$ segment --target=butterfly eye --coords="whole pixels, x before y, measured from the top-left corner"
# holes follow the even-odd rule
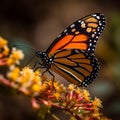
[[[44,56],[42,52],[40,51],[36,51],[35,55],[39,58],[42,58]]]

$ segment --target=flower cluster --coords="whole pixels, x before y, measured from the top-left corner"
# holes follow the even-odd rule
[[[24,58],[24,55],[21,50],[17,50],[16,48],[13,48],[10,54],[10,50],[7,45],[8,42],[4,39],[1,37],[0,38],[0,66],[6,66],[4,65],[9,66],[11,66],[17,64],[19,64],[19,60],[20,60]]]
[[[22,70],[17,66],[20,62],[19,61],[24,58],[24,55],[21,50],[16,50],[18,49],[14,48],[10,50],[7,45],[7,40],[0,38],[0,66],[5,67],[3,66],[7,66],[8,68],[6,76],[3,76],[1,72],[0,75],[0,82],[5,85],[15,89],[31,98],[33,107],[36,109],[41,109],[41,104],[45,105],[49,110],[52,106],[61,109],[70,115],[72,120],[108,120],[107,118],[102,115],[99,111],[100,108],[102,108],[101,101],[97,98],[96,97],[93,101],[91,98],[87,90],[79,88],[71,84],[67,87],[55,80],[54,83],[52,79],[47,79],[44,75],[44,77],[41,76],[41,72],[38,70],[34,71],[34,70],[28,67],[23,68]]]

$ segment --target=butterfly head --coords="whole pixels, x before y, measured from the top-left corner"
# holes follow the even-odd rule
[[[47,53],[45,52],[40,51],[36,51],[35,54],[37,57],[41,59],[43,65],[47,67],[48,66],[53,63],[53,62],[52,58],[49,58]]]
[[[35,54],[37,57],[42,59],[43,58],[48,55],[44,52],[40,51],[36,51]]]

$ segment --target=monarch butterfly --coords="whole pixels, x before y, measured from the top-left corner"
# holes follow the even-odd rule
[[[36,56],[41,59],[39,60],[35,65],[36,69],[37,69],[36,65],[37,64],[41,65],[37,68],[46,68],[46,71],[53,75],[51,72],[52,71],[53,71],[69,81],[74,84],[78,86],[86,86],[92,82],[96,77],[99,71],[99,64],[97,59],[94,54],[94,51],[96,47],[96,43],[98,39],[98,38],[104,29],[105,27],[105,18],[103,14],[98,13],[94,13],[92,14],[91,14],[78,20],[65,29],[53,42],[48,48],[45,52],[40,51],[36,51]]]

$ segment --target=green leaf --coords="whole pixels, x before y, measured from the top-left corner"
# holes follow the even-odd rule
[[[41,105],[39,110],[38,111],[38,120],[44,120],[44,119],[46,115],[50,109],[50,107],[43,105]]]

